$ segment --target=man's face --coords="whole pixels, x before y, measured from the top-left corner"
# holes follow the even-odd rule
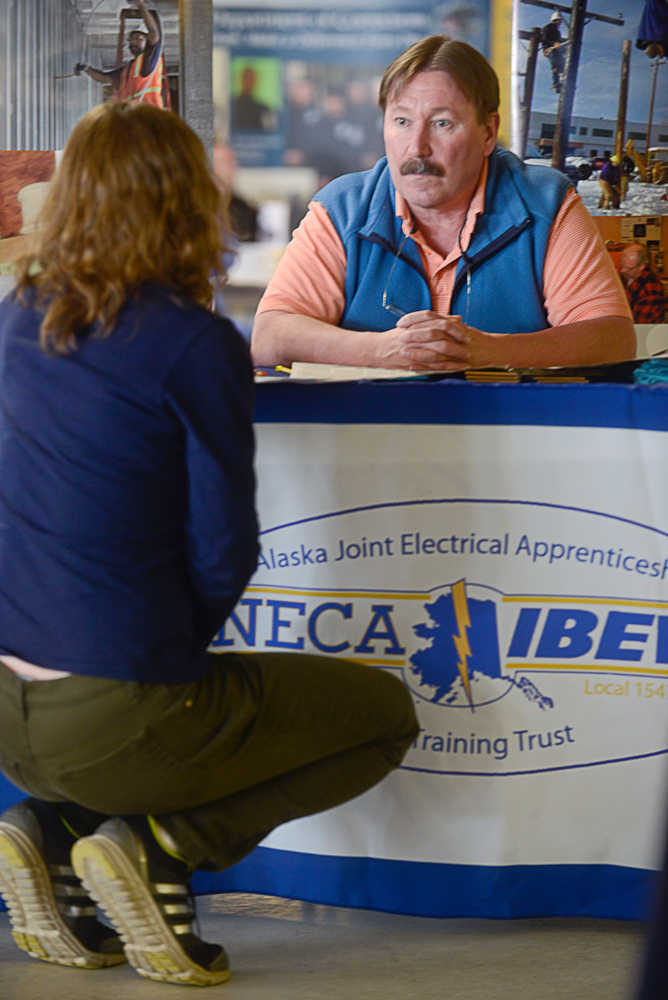
[[[419,72],[398,94],[391,94],[386,107],[384,119],[384,138],[390,172],[395,186],[412,208],[430,210],[455,208],[468,202],[478,180],[485,158],[495,147],[499,120],[496,112],[490,114],[485,124],[478,122],[475,108],[448,73],[438,70]]]
[[[256,75],[255,70],[251,67],[245,67],[242,72],[240,82],[241,92],[245,94],[252,94],[255,87],[256,79]]]
[[[146,44],[146,37],[145,33],[138,31],[133,31],[129,34],[128,45],[130,51],[133,56],[137,56],[145,50]]]
[[[642,270],[642,266],[638,261],[635,251],[623,251],[621,256],[620,265],[620,272],[625,281],[628,283],[632,282],[638,276]]]
[[[306,79],[296,79],[289,85],[288,92],[290,102],[301,107],[307,107],[314,103],[314,95],[312,82]]]
[[[330,92],[324,96],[323,106],[326,116],[333,119],[341,119],[345,113],[346,108],[344,99],[340,94]]]

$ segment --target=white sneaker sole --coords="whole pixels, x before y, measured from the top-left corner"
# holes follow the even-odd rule
[[[208,986],[223,983],[229,978],[229,970],[210,971],[192,961],[178,942],[178,938],[165,920],[147,885],[121,846],[103,834],[97,833],[76,842],[72,851],[72,861],[75,872],[92,898],[100,905],[123,940],[127,959],[140,975],[158,981],[183,985]]]
[[[106,954],[89,951],[67,926],[58,909],[50,877],[43,859],[33,842],[22,830],[8,823],[0,822],[0,893],[7,904],[14,942],[32,957],[53,963],[85,969],[96,969],[120,964],[126,961],[124,954]]]

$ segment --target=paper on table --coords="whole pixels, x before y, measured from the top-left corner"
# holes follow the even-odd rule
[[[369,379],[384,379],[413,378],[429,374],[428,372],[403,369],[391,369],[330,364],[323,364],[303,362],[292,362],[290,379],[309,379],[343,381],[353,381]]]
[[[556,366],[544,368],[495,368],[445,370],[440,372],[322,364],[302,362],[292,363],[289,380],[338,381],[432,378],[464,377],[467,381],[484,383],[529,381],[534,382],[597,382],[601,381],[622,382],[632,381],[633,371],[639,362],[637,358],[622,362],[614,362],[591,366]]]

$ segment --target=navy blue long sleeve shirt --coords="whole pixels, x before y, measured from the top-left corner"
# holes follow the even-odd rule
[[[234,606],[256,566],[258,549],[255,507],[252,370],[246,343],[230,322],[192,304],[179,302],[165,289],[149,285],[123,308],[109,337],[82,336],[79,349],[67,356],[44,353],[37,340],[41,314],[9,297],[0,304],[0,650],[36,664],[73,673],[147,682],[177,683],[197,679],[206,669],[205,649]]]

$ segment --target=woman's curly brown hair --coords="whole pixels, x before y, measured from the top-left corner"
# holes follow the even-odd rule
[[[43,348],[64,354],[77,347],[77,334],[90,326],[94,336],[109,335],[118,313],[129,297],[148,281],[157,282],[189,300],[210,308],[213,294],[211,276],[225,277],[222,259],[227,221],[225,200],[211,170],[203,144],[190,127],[175,114],[143,103],[103,104],[89,111],[74,129],[68,141],[42,210],[33,251],[20,262],[17,274],[18,291],[23,301],[29,287],[36,290],[36,305],[45,312],[39,333]]]

